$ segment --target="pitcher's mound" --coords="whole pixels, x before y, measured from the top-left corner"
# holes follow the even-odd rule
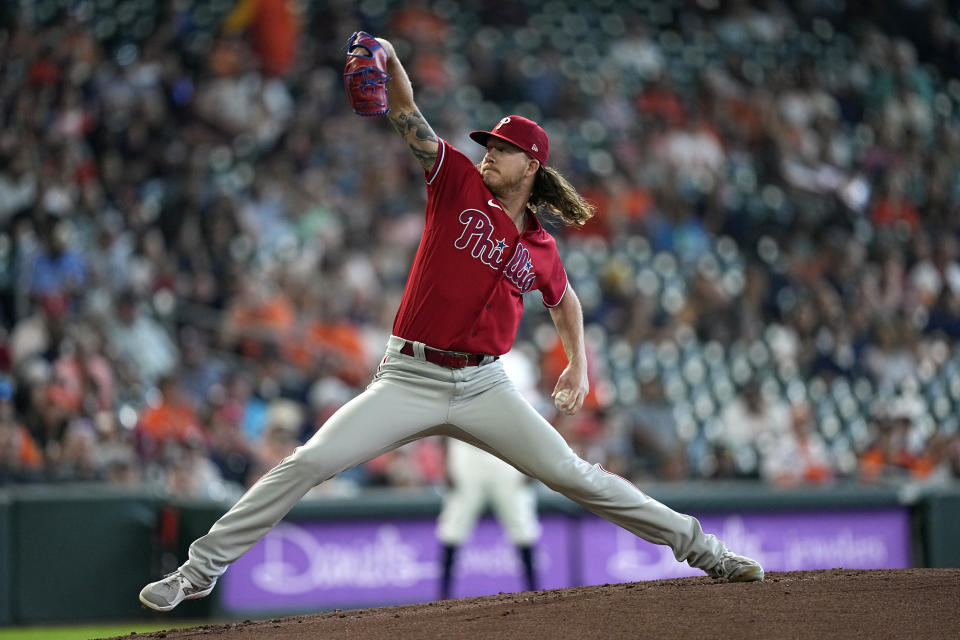
[[[960,638],[960,569],[834,570],[769,573],[764,582],[732,584],[707,578],[687,578],[530,592],[421,604],[345,611],[142,634],[136,638],[253,640],[270,639],[419,640],[428,638],[580,640],[634,638],[861,638],[873,640],[877,638]]]

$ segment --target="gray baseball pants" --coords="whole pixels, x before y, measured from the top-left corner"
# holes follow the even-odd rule
[[[195,586],[208,586],[273,528],[310,489],[341,472],[405,444],[427,436],[442,435],[463,440],[497,456],[594,513],[648,541],[669,546],[677,560],[707,571],[717,564],[725,547],[714,535],[704,533],[696,518],[676,512],[641,492],[634,484],[578,457],[562,437],[521,395],[496,361],[460,369],[448,369],[425,361],[421,343],[415,344],[416,357],[399,354],[403,339],[391,336],[385,357],[367,390],[340,408],[308,441],[254,484],[241,499],[189,548],[189,558],[179,570]]]

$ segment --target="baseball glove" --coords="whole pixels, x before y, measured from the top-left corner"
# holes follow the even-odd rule
[[[346,91],[355,113],[365,116],[384,115],[390,111],[387,96],[387,84],[391,77],[386,71],[388,53],[372,35],[362,31],[352,34],[347,46],[347,59],[344,72],[344,82]],[[358,46],[368,51],[365,56],[360,49],[354,51]]]

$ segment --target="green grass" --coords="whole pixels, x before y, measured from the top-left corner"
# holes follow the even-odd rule
[[[149,623],[110,624],[75,626],[29,627],[0,629],[0,640],[88,640],[94,638],[106,638],[116,636],[129,636],[130,632],[145,633],[159,630],[192,627],[194,624],[172,621],[165,624]]]

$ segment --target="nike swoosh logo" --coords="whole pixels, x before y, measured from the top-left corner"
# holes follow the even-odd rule
[[[489,199],[487,203],[488,205],[499,209],[503,212],[503,209],[495,200],[491,199]]]

